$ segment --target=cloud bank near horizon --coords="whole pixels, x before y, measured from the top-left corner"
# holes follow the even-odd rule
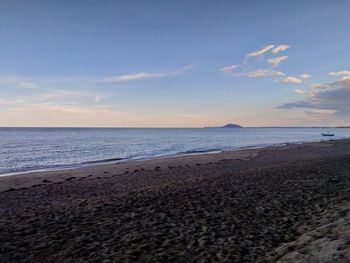
[[[288,103],[283,104],[277,107],[283,109],[291,110],[292,109],[302,109],[307,111],[310,110],[316,110],[320,114],[346,116],[350,116],[350,76],[330,83],[316,86],[311,86],[311,91],[306,99]],[[344,75],[342,74],[332,74],[335,75]]]

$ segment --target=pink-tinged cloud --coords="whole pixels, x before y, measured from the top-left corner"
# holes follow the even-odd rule
[[[252,52],[247,55],[247,57],[257,57],[262,55],[270,50],[276,46],[272,45],[268,45],[266,46],[265,46],[258,50]]]

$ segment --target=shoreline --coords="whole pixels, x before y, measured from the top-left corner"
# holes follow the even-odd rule
[[[220,149],[196,150],[191,150],[184,152],[180,152],[172,154],[166,155],[149,157],[133,158],[112,158],[104,160],[96,160],[73,164],[59,165],[52,167],[43,168],[35,169],[31,170],[31,169],[19,171],[10,172],[6,173],[0,173],[0,178],[3,177],[21,175],[36,173],[49,172],[62,171],[66,170],[77,169],[110,164],[125,163],[135,161],[147,161],[159,159],[183,157],[188,156],[206,154],[211,154],[213,153],[218,154],[224,152],[232,152],[248,150],[255,149],[262,149],[270,147],[276,147],[290,145],[295,145],[309,143],[316,143],[326,141],[332,141],[345,140],[350,138],[344,137],[343,138],[331,139],[333,138],[322,139],[310,141],[305,141],[287,142],[271,144],[264,144],[252,145],[241,147],[228,147]]]
[[[161,167],[165,168],[180,165],[184,163],[187,165],[201,165],[207,162],[229,159],[233,159],[239,161],[248,161],[260,155],[260,152],[284,150],[292,149],[309,145],[316,145],[326,143],[335,143],[350,140],[348,137],[344,139],[331,140],[324,140],[313,142],[308,142],[286,143],[259,147],[253,146],[249,148],[230,150],[224,150],[217,152],[209,152],[170,156],[165,156],[147,159],[141,159],[129,160],[122,162],[115,162],[99,163],[85,166],[75,167],[70,167],[59,169],[33,171],[14,173],[12,174],[0,175],[0,192],[4,191],[20,189],[36,186],[53,184],[63,182],[71,178],[78,179],[88,177],[107,177],[111,176],[111,170],[113,170],[113,176],[127,174],[136,170],[142,169],[146,170]]]
[[[350,227],[346,223],[350,217],[350,139],[278,146],[255,149],[178,157],[105,165],[61,171],[46,172],[4,177],[0,178],[0,233],[0,251],[5,262],[99,262],[106,260],[112,262],[200,262],[204,261],[225,262],[348,262],[350,258]]]

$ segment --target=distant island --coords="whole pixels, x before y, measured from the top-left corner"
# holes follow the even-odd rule
[[[237,124],[225,124],[227,125],[216,127],[204,127],[207,128],[243,128],[243,127]]]

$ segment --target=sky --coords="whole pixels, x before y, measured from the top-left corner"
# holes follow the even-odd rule
[[[320,0],[266,1],[210,1],[204,0],[150,1],[88,1],[68,1],[0,0],[0,127],[192,127],[215,126],[232,123],[248,126],[327,126],[350,125],[350,0],[327,1]]]

